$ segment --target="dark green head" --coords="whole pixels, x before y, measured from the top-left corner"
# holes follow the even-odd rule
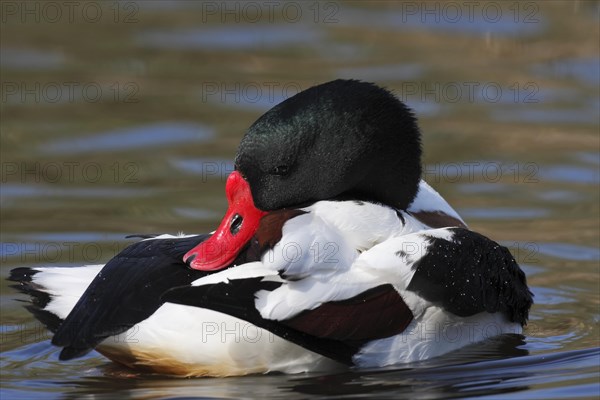
[[[235,162],[236,170],[240,171],[249,183],[256,207],[266,211],[340,197],[375,201],[402,209],[407,207],[416,195],[421,173],[421,153],[420,134],[416,119],[408,108],[388,91],[373,84],[354,80],[335,80],[303,91],[272,108],[253,124],[242,139]]]

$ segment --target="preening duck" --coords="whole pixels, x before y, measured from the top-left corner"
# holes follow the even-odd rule
[[[133,244],[103,266],[24,268],[13,269],[10,279],[19,283],[14,286],[33,297],[28,309],[54,333],[52,343],[63,348],[59,358],[66,360],[86,354],[94,349],[114,361],[136,369],[187,376],[226,376],[277,371],[290,373],[355,367],[378,367],[431,358],[499,334],[521,332],[533,300],[525,276],[507,249],[467,228],[463,220],[440,195],[421,179],[421,136],[415,119],[409,109],[389,92],[373,84],[351,80],[337,80],[307,89],[272,108],[252,125],[243,137],[235,161],[235,170],[225,183],[229,208],[214,234],[146,237]]]

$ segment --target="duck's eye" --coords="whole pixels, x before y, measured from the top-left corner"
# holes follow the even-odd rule
[[[273,174],[276,175],[285,175],[287,174],[289,169],[287,165],[281,165],[279,166],[278,166],[273,169]]]
[[[234,235],[238,233],[241,227],[243,221],[243,217],[238,214],[235,214],[231,221],[230,226],[230,231],[232,235]]]

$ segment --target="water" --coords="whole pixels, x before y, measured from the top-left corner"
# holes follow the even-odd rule
[[[437,359],[387,369],[325,374],[273,375],[220,379],[183,379],[137,373],[112,364],[95,352],[72,362],[59,362],[48,332],[22,308],[22,297],[1,280],[1,399],[26,398],[301,398],[312,397],[397,398],[482,397],[502,399],[594,398],[600,396],[600,282],[599,221],[600,182],[599,2],[481,2],[470,15],[460,2],[426,4],[421,2],[383,3],[292,2],[270,9],[262,2],[231,2],[228,14],[220,3],[185,2],[98,2],[102,15],[63,12],[58,20],[43,3],[30,2],[31,14],[3,9],[0,60],[2,79],[1,163],[1,279],[15,266],[102,264],[129,244],[128,233],[213,231],[226,207],[222,188],[242,133],[260,114],[278,102],[313,84],[343,76],[375,81],[393,90],[417,112],[424,136],[425,178],[459,210],[471,227],[508,247],[526,272],[536,300],[524,335],[511,335],[477,344]]]

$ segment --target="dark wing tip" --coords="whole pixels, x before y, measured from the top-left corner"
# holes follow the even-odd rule
[[[87,354],[91,351],[92,351],[92,348],[88,347],[89,348],[78,348],[70,346],[66,346],[68,347],[63,348],[59,355],[59,360],[63,361],[67,361],[76,358],[81,357]]]
[[[131,234],[124,237],[127,239],[135,238],[138,239],[149,239],[154,238],[158,236],[160,236],[160,234]]]
[[[193,269],[191,265],[192,265],[192,263],[195,259],[197,256],[197,254],[192,254],[185,260],[186,266],[191,269]]]

